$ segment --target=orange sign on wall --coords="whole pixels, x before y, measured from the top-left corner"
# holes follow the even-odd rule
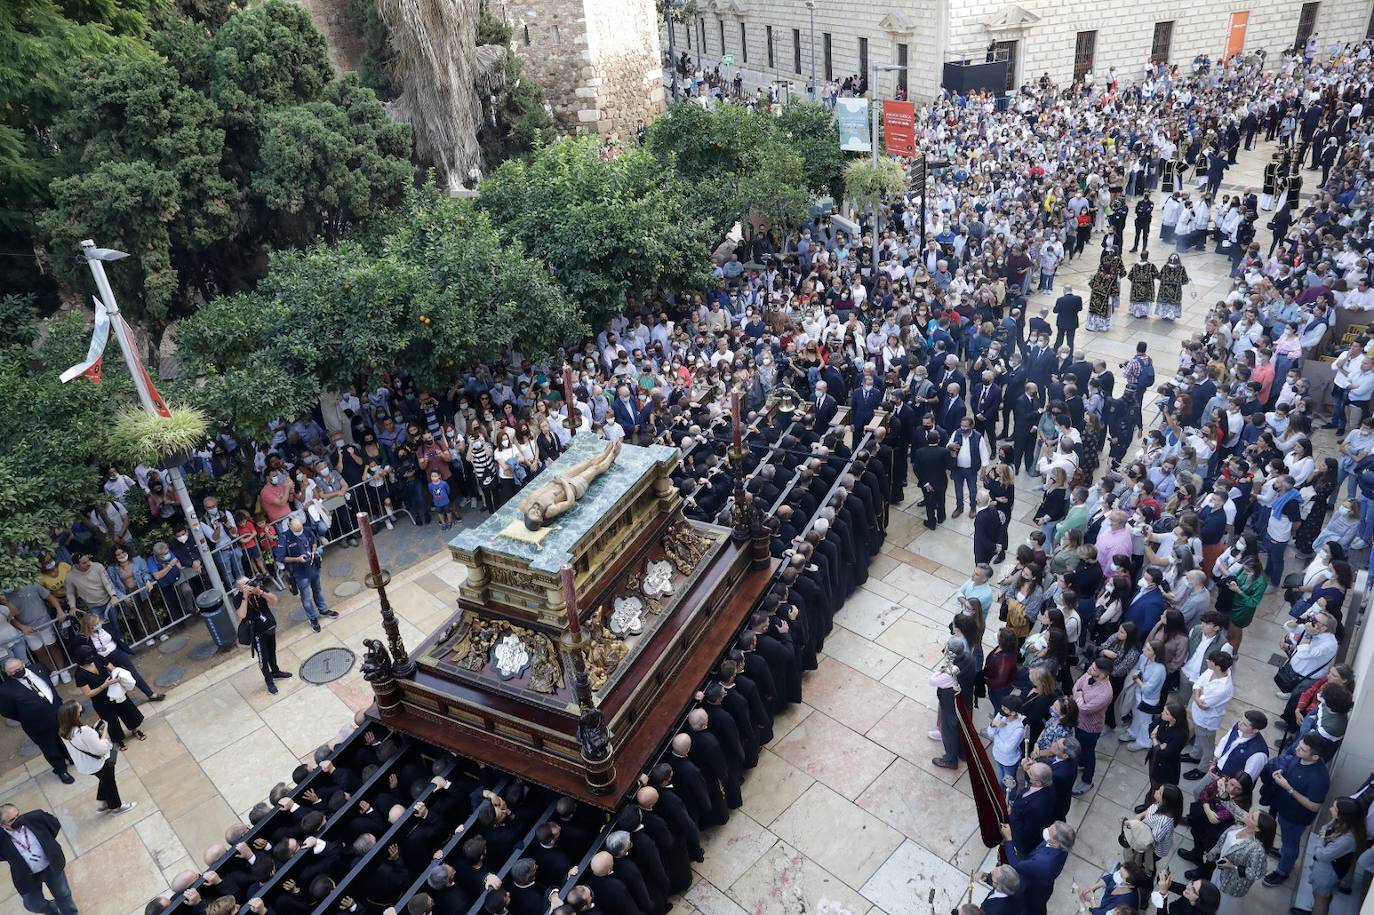
[[[1226,47],[1223,57],[1223,62],[1238,54],[1243,52],[1244,47],[1249,15],[1248,11],[1231,12],[1227,38]]]

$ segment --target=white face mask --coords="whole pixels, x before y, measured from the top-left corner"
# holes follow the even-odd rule
[[[1114,878],[1117,885],[1127,884],[1128,880],[1128,877],[1125,871],[1119,868],[1114,874]]]
[[[1338,509],[1340,515],[1343,517],[1351,517],[1353,514],[1352,510],[1347,507],[1343,506]]]
[[[178,535],[175,539],[179,542],[185,544],[189,539],[189,535]]]
[[[1152,580],[1147,577],[1142,577],[1138,582],[1138,587],[1142,590],[1148,589],[1152,584]]]
[[[1042,830],[1042,840],[1047,844],[1050,842],[1051,834],[1050,830],[1047,826],[1046,828]]]

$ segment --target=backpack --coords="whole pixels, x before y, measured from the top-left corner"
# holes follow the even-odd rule
[[[1147,390],[1154,385],[1156,378],[1155,371],[1151,360],[1147,356],[1143,361],[1137,382],[1137,389],[1141,391]]]

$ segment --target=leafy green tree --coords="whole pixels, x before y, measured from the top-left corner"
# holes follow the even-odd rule
[[[143,57],[131,60],[96,60],[80,81],[81,90],[54,130],[61,148],[68,150],[70,176],[52,182],[53,206],[41,220],[53,250],[75,252],[81,238],[93,238],[134,255],[130,266],[111,273],[118,297],[133,321],[148,318],[158,322],[187,309],[186,294],[198,285],[197,256],[236,232],[235,189],[219,172],[225,134],[218,125],[219,115],[209,98],[180,84],[178,73],[160,57]],[[58,258],[72,278],[84,269],[72,258]]]
[[[68,525],[76,515],[98,499],[99,487],[98,467],[106,428],[119,405],[132,401],[132,387],[118,360],[106,360],[100,385],[80,378],[63,385],[58,376],[62,370],[84,357],[91,331],[78,313],[43,322],[42,333],[31,316],[36,305],[26,296],[5,296],[0,303],[0,369],[0,390],[7,391],[8,407],[0,413],[0,590],[32,581],[37,571],[36,552],[47,547],[49,527]]]
[[[790,148],[791,141],[769,115],[726,103],[709,112],[694,104],[674,105],[647,129],[646,145],[650,153],[683,180],[690,211],[719,237],[752,210],[774,222],[793,223],[804,217],[809,195],[804,159]]]
[[[479,204],[508,235],[519,240],[530,253],[546,262],[570,297],[581,305],[594,325],[623,311],[626,296],[650,288],[681,288],[705,280],[707,239],[687,209],[681,184],[650,155],[636,148],[609,159],[601,158],[597,138],[567,138],[537,151],[530,161],[506,161],[482,187]]]
[[[252,191],[275,217],[268,222],[276,239],[289,245],[317,235],[330,243],[338,241],[349,228],[399,203],[412,180],[409,127],[389,119],[371,91],[351,76],[328,84],[321,100],[278,110],[269,117],[260,153],[261,167],[252,177]]]
[[[397,204],[411,179],[409,128],[392,122],[373,93],[349,79],[333,80],[324,42],[300,6],[269,0],[233,15],[212,35],[207,24],[169,13],[152,39],[158,55],[97,60],[81,71],[71,103],[54,128],[68,176],[52,182],[53,205],[39,220],[51,251],[73,251],[83,237],[129,252],[133,258],[111,277],[122,306],[158,340],[167,322],[188,314],[214,294],[249,289],[267,266],[266,248],[336,241],[354,226]],[[58,256],[56,266],[69,280],[82,281],[79,262]]]
[[[176,390],[179,396],[246,430],[262,430],[270,419],[308,408],[326,388],[341,388],[392,365],[403,364],[425,384],[446,385],[459,367],[495,356],[512,344],[531,357],[544,355],[586,330],[577,310],[540,264],[525,256],[518,245],[503,242],[487,216],[468,201],[453,201],[431,183],[409,193],[393,229],[371,249],[353,241],[278,254],[256,292],[214,299],[178,327],[178,353],[188,379]]]
[[[151,53],[142,37],[147,29],[148,0],[110,0],[62,3],[57,0],[8,0],[0,4],[0,249],[11,252],[33,250],[35,215],[50,203],[48,186],[64,172],[52,134],[53,125],[71,98],[74,69],[85,59],[134,57]],[[0,289],[40,292],[51,302],[55,288],[48,271],[41,269],[36,257],[32,262],[10,257],[0,264]]]
[[[841,196],[844,159],[840,147],[838,128],[833,115],[824,104],[795,99],[784,106],[776,120],[777,127],[788,140],[791,148],[802,157],[807,189],[815,196],[830,196],[837,199]]]

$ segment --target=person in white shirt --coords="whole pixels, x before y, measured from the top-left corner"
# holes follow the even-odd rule
[[[1326,612],[1308,612],[1300,619],[1286,623],[1287,634],[1284,639],[1286,646],[1292,646],[1287,662],[1295,674],[1302,678],[1293,691],[1300,692],[1325,675],[1335,659],[1339,646],[1335,631],[1335,618]],[[1277,695],[1284,699],[1289,698],[1290,693],[1279,688]]]
[[[1018,696],[1009,696],[1002,701],[1000,711],[992,718],[986,730],[986,735],[992,739],[992,753],[1003,788],[1015,784],[1016,774],[1019,769],[1022,756],[1022,742],[1025,731],[1025,722],[1020,713],[1022,701]]]
[[[1361,277],[1357,283],[1357,288],[1346,293],[1340,307],[1345,310],[1354,311],[1367,311],[1374,310],[1374,289],[1371,289],[1368,277]]]
[[[104,734],[104,721],[99,722],[95,728],[82,723],[82,705],[74,700],[64,703],[58,712],[58,732],[78,773],[96,776],[98,784],[96,797],[99,811],[119,814],[132,810],[137,802],[125,802],[121,799],[116,782],[113,744]]]
[[[1227,706],[1234,693],[1234,684],[1229,672],[1234,663],[1233,655],[1220,648],[1207,657],[1207,668],[1195,681],[1188,711],[1193,722],[1194,736],[1192,756],[1184,755],[1183,760],[1193,762],[1213,758],[1216,742],[1216,732],[1225,716]]]
[[[1244,752],[1241,748],[1257,734],[1262,734],[1269,723],[1268,718],[1262,711],[1252,709],[1246,711],[1231,728],[1217,746],[1214,757],[1210,761],[1209,775],[1214,776],[1223,771],[1232,761],[1230,757],[1237,752]],[[1253,782],[1258,783],[1262,771],[1269,757],[1268,746],[1261,741],[1248,746],[1250,751],[1241,764],[1241,770],[1250,775]]]

